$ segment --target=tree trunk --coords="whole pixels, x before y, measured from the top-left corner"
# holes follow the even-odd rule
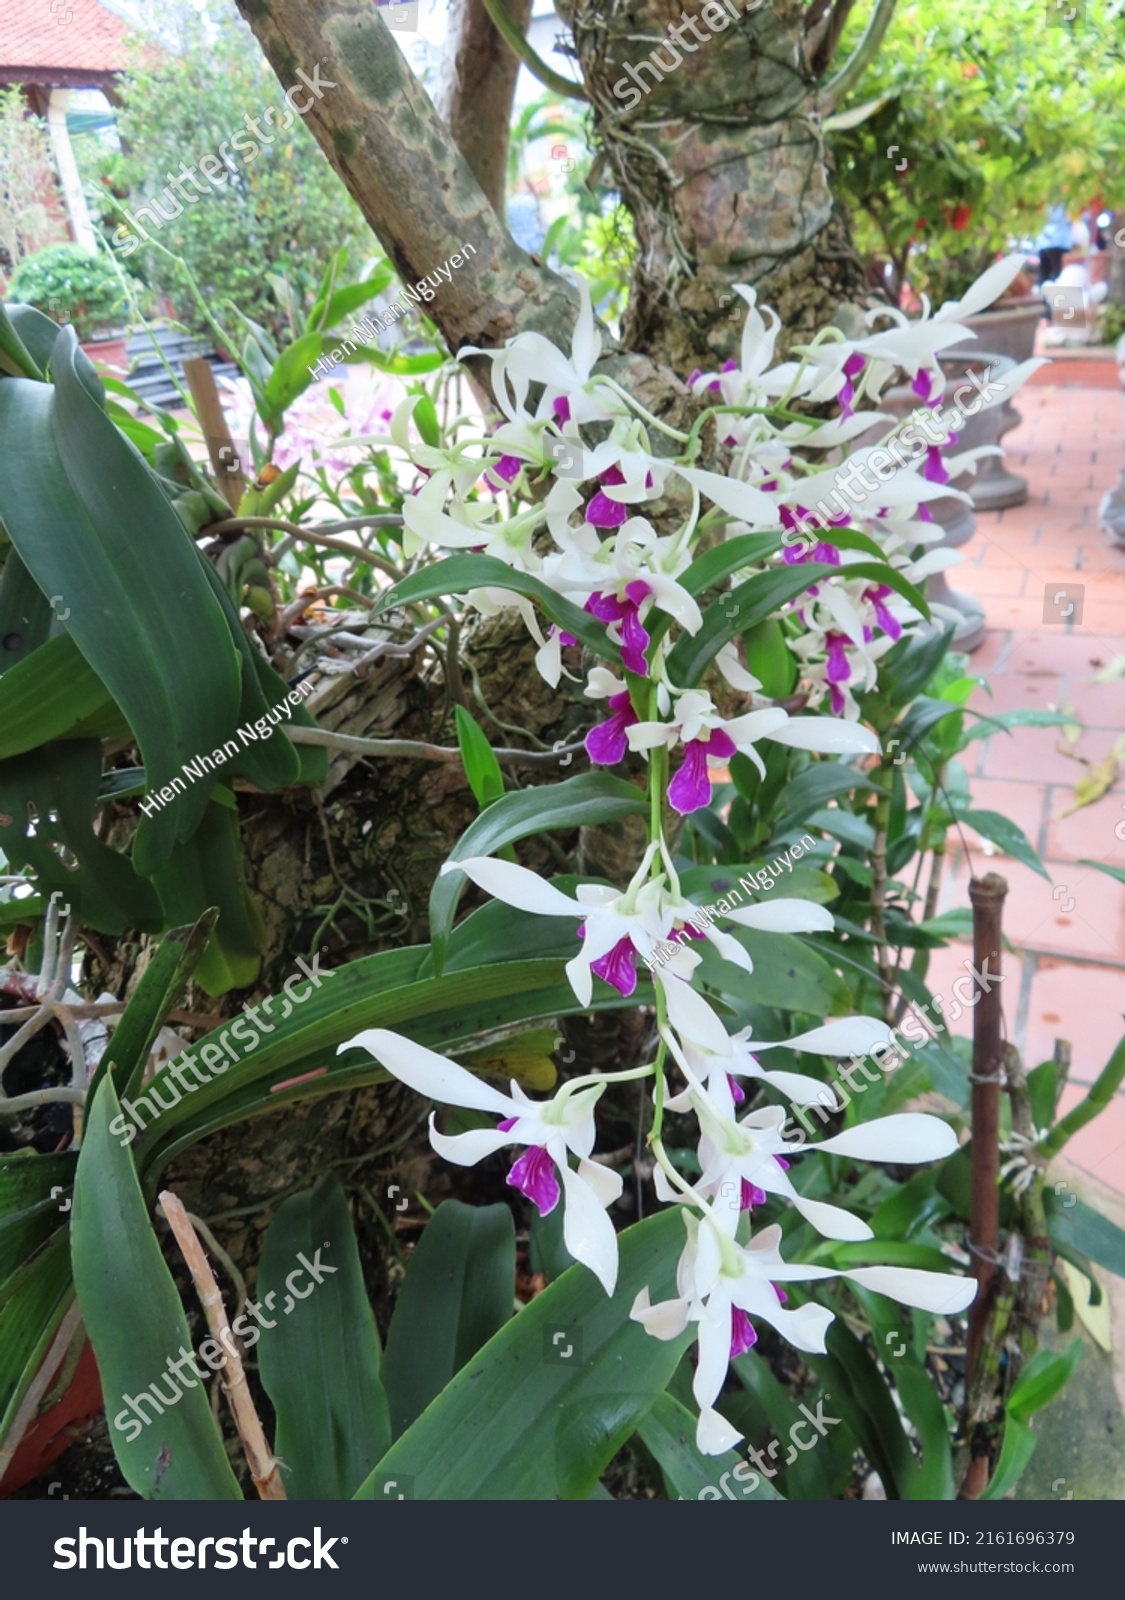
[[[722,10],[728,26],[719,33],[702,18],[701,0],[682,10],[680,0],[625,0],[619,7],[602,0],[564,0],[561,9],[571,23],[593,111],[595,137],[634,222],[638,246],[624,331],[625,343],[684,374],[696,367],[713,368],[734,354],[743,306],[732,285],[747,282],[780,314],[788,340],[799,340],[868,299],[870,292],[842,210],[831,193],[829,157],[821,127],[817,71],[837,40],[809,27],[817,14],[795,0],[782,0],[734,19]]]
[[[499,36],[480,0],[457,0],[450,6],[449,27],[435,105],[486,198],[501,219],[505,214],[509,124],[520,62]],[[525,33],[531,16],[531,0],[507,0],[508,14],[521,31]]]

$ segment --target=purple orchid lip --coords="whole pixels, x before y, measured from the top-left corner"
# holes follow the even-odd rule
[[[592,728],[586,737],[585,746],[591,761],[597,764],[610,766],[619,764],[626,756],[628,749],[627,729],[639,720],[632,706],[628,689],[610,697],[607,702],[613,714],[610,718]]]
[[[737,753],[737,745],[723,729],[711,729],[707,738],[685,741],[683,762],[668,788],[668,801],[679,814],[687,815],[708,805],[711,799],[712,785],[707,762],[709,756],[727,760]]]
[[[845,634],[832,632],[825,635],[828,654],[826,676],[829,683],[835,685],[848,681],[853,674],[846,655],[847,640]]]
[[[540,1215],[544,1217],[552,1211],[559,1202],[561,1190],[554,1163],[544,1147],[536,1145],[529,1147],[515,1163],[508,1174],[507,1183],[515,1187],[536,1205]]]
[[[634,993],[637,983],[636,952],[629,936],[623,936],[608,953],[591,963],[591,970],[614,988],[624,997],[629,997]]]
[[[743,1177],[741,1182],[740,1209],[744,1211],[754,1206],[763,1206],[767,1200],[766,1192],[758,1186]]]
[[[519,1119],[515,1116],[503,1119],[499,1122],[497,1131],[509,1132],[514,1127]]]
[[[757,1334],[746,1312],[737,1307],[731,1307],[731,1335],[730,1354],[731,1360],[749,1351],[757,1343]]]
[[[639,607],[652,591],[642,580],[634,580],[626,586],[626,598],[622,599],[614,595],[600,592],[590,596],[585,604],[585,609],[606,623],[619,623],[623,666],[629,671],[643,678],[649,674],[646,653],[651,638],[640,621]]]
[[[571,412],[568,398],[564,395],[555,398],[552,403],[553,412],[557,422],[561,425],[571,421]]]
[[[733,1074],[727,1072],[726,1076],[734,1104],[742,1103],[746,1097],[745,1092],[741,1085]]]

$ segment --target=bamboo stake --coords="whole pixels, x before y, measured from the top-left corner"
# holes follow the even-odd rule
[[[263,1500],[287,1500],[276,1459],[271,1451],[247,1385],[238,1347],[230,1328],[220,1291],[197,1234],[180,1200],[169,1190],[159,1194],[159,1201],[192,1277],[211,1332],[224,1352],[224,1372],[229,1371],[230,1381],[224,1385],[256,1489]]]
[[[967,1345],[966,1388],[971,1389],[991,1313],[992,1288],[998,1260],[999,1230],[999,1114],[1000,1088],[1003,1081],[1002,1004],[996,984],[978,994],[973,1016],[973,1048],[971,1081],[972,1169],[970,1243],[978,1291],[970,1313]],[[973,910],[974,965],[979,972],[987,961],[996,965],[988,969],[999,973],[1002,959],[1001,927],[1003,903],[1009,888],[1005,879],[994,873],[970,882],[969,895]]]
[[[210,363],[200,356],[183,361],[184,376],[193,398],[215,476],[221,491],[233,511],[236,511],[248,486],[242,469],[243,464],[234,447]]]

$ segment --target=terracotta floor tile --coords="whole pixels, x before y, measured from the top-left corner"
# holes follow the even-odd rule
[[[1022,829],[1034,848],[1038,849],[1045,814],[1046,792],[1040,784],[1032,781],[1008,781],[977,777],[972,786],[973,809],[999,813]],[[978,844],[982,842],[974,829],[966,827],[965,832],[970,841]]]
[[[1053,881],[1049,883],[1020,863],[999,857],[988,858],[975,852],[972,857],[975,874],[981,875],[987,870],[996,870],[1008,881],[1009,891],[1004,910],[1004,933],[1016,949],[1110,965],[1125,962],[1125,886],[1092,869],[1048,860],[1045,865]],[[958,852],[956,865],[943,889],[942,908],[967,903],[967,873],[963,856]]]
[[[1125,973],[1119,968],[1079,965],[1039,958],[1032,976],[1023,1049],[1025,1063],[1029,1068],[1052,1057],[1056,1038],[1068,1039],[1072,1046],[1071,1080],[1078,1084],[1093,1084],[1125,1033]]]
[[[1125,677],[1104,683],[1094,682],[1092,676],[1071,674],[1067,679],[1067,697],[1083,722],[1091,726],[1110,728],[1125,728]]]
[[[1119,1094],[1095,1120],[1073,1137],[1066,1147],[1066,1155],[1073,1162],[1119,1192],[1125,1193],[1125,1098]],[[1061,1098],[1061,1109],[1064,1114],[1082,1099],[1083,1093],[1079,1087],[1068,1085]]]
[[[1013,729],[1010,737],[999,733],[994,734],[986,741],[987,749],[982,772],[987,777],[1001,779],[1033,779],[1042,783],[1055,783],[1069,787],[1083,774],[1081,764],[1061,754],[1057,748],[1063,734],[1059,728],[1025,728]]]
[[[953,984],[970,972],[965,963],[971,960],[971,944],[959,942],[932,953],[925,981],[932,994],[942,997],[945,1016],[952,1018]],[[1014,1039],[1023,979],[1023,964],[1018,956],[1004,952],[999,963],[989,960],[989,974],[999,971],[1003,1013],[1008,1036]],[[962,1038],[970,1038],[972,1034],[972,1008],[966,1008],[957,1019],[947,1021],[950,1034]],[[968,985],[960,984],[959,994],[968,994]],[[930,1013],[936,1020],[938,1013],[936,1008]]]
[[[1062,675],[1031,676],[1022,674],[978,672],[976,652],[971,658],[974,673],[984,677],[988,686],[975,690],[969,702],[972,708],[986,715],[1026,708],[1046,709],[1049,702],[1058,703],[1067,679]]]
[[[1114,790],[1102,799],[1067,816],[1062,815],[1074,805],[1073,787],[1052,787],[1049,793],[1049,816],[1046,853],[1057,861],[1088,859],[1125,868],[1125,781],[1119,780]],[[1122,832],[1120,838],[1116,831],[1119,826]]]

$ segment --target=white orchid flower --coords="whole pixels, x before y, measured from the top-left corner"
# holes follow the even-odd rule
[[[812,1145],[802,1142],[798,1147],[782,1136],[786,1117],[783,1108],[769,1106],[738,1121],[720,1111],[713,1099],[701,1087],[690,1090],[690,1101],[698,1116],[701,1130],[699,1151],[702,1173],[696,1189],[703,1194],[714,1194],[714,1218],[733,1235],[744,1204],[743,1182],[755,1189],[787,1199],[817,1231],[830,1238],[854,1242],[874,1237],[868,1224],[842,1208],[800,1195],[787,1175],[788,1156],[809,1151],[844,1155],[854,1159],[913,1165],[941,1159],[957,1150],[956,1132],[939,1118],[920,1113],[898,1113],[864,1123]]]
[[[813,1301],[786,1311],[780,1283],[842,1278],[905,1304],[937,1315],[952,1316],[962,1313],[976,1296],[976,1280],[951,1274],[883,1266],[852,1268],[842,1271],[815,1265],[787,1264],[780,1256],[781,1229],[776,1226],[765,1228],[746,1245],[738,1245],[704,1213],[701,1219],[685,1211],[688,1239],[677,1269],[678,1298],[652,1305],[648,1288],[641,1289],[629,1314],[653,1336],[666,1341],[680,1336],[693,1321],[698,1327],[699,1358],[693,1380],[693,1393],[700,1408],[696,1444],[704,1454],[719,1454],[733,1447],[743,1436],[715,1409],[731,1360],[752,1348],[758,1337],[751,1318],[768,1323],[795,1348],[811,1354],[826,1353],[825,1335],[835,1315]]]
[[[447,1059],[387,1029],[368,1029],[338,1047],[338,1053],[356,1046],[366,1050],[398,1079],[428,1099],[500,1116],[496,1130],[480,1129],[449,1137],[438,1132],[431,1113],[430,1140],[435,1152],[457,1165],[470,1166],[512,1144],[528,1147],[509,1172],[508,1182],[535,1203],[544,1217],[564,1198],[564,1240],[571,1257],[591,1268],[609,1295],[614,1293],[618,1264],[616,1234],[605,1209],[621,1197],[621,1175],[589,1159],[595,1140],[594,1108],[606,1085],[593,1082],[567,1084],[549,1101],[531,1101],[514,1080],[508,1096]],[[568,1152],[578,1157],[577,1171],[570,1167]]]
[[[664,905],[663,874],[649,881],[649,869],[658,845],[650,846],[626,891],[599,884],[579,884],[573,898],[543,880],[538,874],[516,864],[489,857],[476,857],[444,863],[441,872],[460,871],[494,898],[532,914],[580,920],[581,951],[566,965],[566,974],[577,999],[585,1007],[592,1001],[592,974],[597,974],[628,997],[636,988],[636,957],[647,958],[671,931],[672,917]]]

